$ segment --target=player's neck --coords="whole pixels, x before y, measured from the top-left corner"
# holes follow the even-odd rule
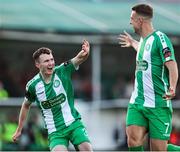
[[[154,29],[152,24],[145,24],[147,25],[143,26],[141,36],[144,38],[151,34],[156,30]]]
[[[42,73],[41,71],[40,73],[45,83],[47,84],[51,82],[52,75]]]

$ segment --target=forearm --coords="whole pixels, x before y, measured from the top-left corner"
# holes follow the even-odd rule
[[[177,63],[174,61],[170,61],[170,63],[167,63],[167,67],[169,71],[169,78],[170,88],[173,88],[175,91],[176,89],[178,78],[178,72]]]
[[[81,51],[72,59],[71,60],[75,67],[77,67],[87,59],[89,55],[90,46],[88,41],[86,40],[83,41],[83,42]]]
[[[72,57],[71,62],[75,65],[73,66],[78,67],[82,62],[83,64],[83,60],[79,58],[77,56],[73,58]]]
[[[78,52],[78,55],[71,59],[71,62],[75,65],[73,66],[77,67],[81,64],[87,59],[89,54],[82,55],[82,50],[79,54]]]
[[[29,110],[30,106],[30,103],[29,105],[25,102],[23,102],[20,112],[19,118],[17,131],[22,131],[22,129],[26,120]]]
[[[131,43],[131,45],[137,52],[138,50],[139,42],[134,39],[133,39]]]

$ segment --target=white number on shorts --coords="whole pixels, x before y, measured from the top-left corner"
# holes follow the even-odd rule
[[[167,133],[169,128],[169,123],[165,123],[166,127],[166,129],[165,133]]]

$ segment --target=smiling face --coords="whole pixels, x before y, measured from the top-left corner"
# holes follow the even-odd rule
[[[53,70],[55,66],[55,63],[53,55],[51,53],[49,54],[42,54],[38,57],[40,58],[36,61],[36,66],[40,71],[43,75],[49,76],[53,74]]]

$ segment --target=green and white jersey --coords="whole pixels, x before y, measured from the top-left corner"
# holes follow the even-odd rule
[[[29,101],[32,102],[36,102],[41,111],[44,118],[46,128],[47,128],[49,134],[53,132],[58,130],[62,130],[68,126],[76,120],[81,118],[81,117],[77,110],[75,109],[74,104],[74,93],[72,85],[71,75],[75,70],[75,68],[73,64],[69,61],[64,63],[59,66],[55,67],[52,77],[51,82],[48,84],[45,83],[41,75],[42,74],[37,74],[34,78],[29,81],[26,86],[26,94],[25,98]]]
[[[165,66],[164,63],[171,60],[175,60],[174,50],[172,45],[168,37],[163,33],[159,31],[156,31],[149,35],[145,38],[140,40],[139,45],[138,51],[136,57],[136,64],[135,81],[134,90],[131,97],[130,102],[130,103],[143,105],[145,107],[153,107],[151,108],[160,107],[172,107],[170,99],[169,101],[163,100],[162,96],[168,91],[169,85],[169,79],[168,70]]]

